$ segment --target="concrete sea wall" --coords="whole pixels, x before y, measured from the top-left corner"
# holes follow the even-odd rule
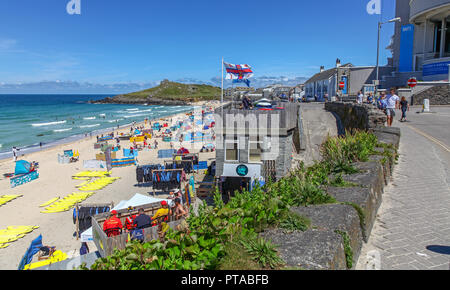
[[[312,270],[346,270],[355,266],[358,260],[363,243],[368,241],[379,208],[381,204],[384,188],[390,181],[395,160],[395,153],[390,160],[383,159],[381,155],[373,155],[368,162],[360,162],[353,165],[359,170],[357,174],[343,175],[345,181],[351,182],[356,186],[348,187],[327,187],[327,193],[336,199],[338,203],[332,204],[291,208],[292,211],[311,220],[311,227],[307,231],[287,233],[279,229],[271,229],[261,234],[265,239],[270,240],[278,246],[279,254],[288,267]],[[397,152],[400,140],[400,130],[396,128],[388,128],[383,126],[385,117],[369,106],[346,103],[328,103],[325,108],[340,117],[345,129],[364,129],[372,131],[378,138],[379,142],[390,145],[377,148],[377,151],[390,150]],[[347,263],[347,256],[351,258],[352,263]]]

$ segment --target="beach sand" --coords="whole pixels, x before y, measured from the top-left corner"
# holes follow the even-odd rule
[[[3,177],[4,173],[14,172],[14,163],[12,158],[0,161],[0,195],[24,195],[0,207],[0,229],[4,229],[9,226],[39,226],[39,228],[12,243],[6,248],[0,250],[0,269],[16,270],[32,240],[42,234],[43,244],[49,246],[53,246],[57,249],[67,253],[69,257],[79,256],[79,249],[82,243],[73,236],[76,228],[73,222],[73,209],[66,212],[46,214],[39,212],[44,209],[38,206],[56,197],[62,197],[77,191],[76,185],[81,184],[84,180],[73,180],[72,176],[79,172],[87,170],[83,168],[83,160],[95,159],[95,155],[99,150],[93,148],[97,138],[93,136],[69,144],[61,145],[41,151],[29,154],[18,159],[39,162],[39,178],[29,183],[14,188],[10,188],[10,180]],[[153,196],[153,191],[151,187],[136,187],[136,166],[117,168],[112,169],[111,177],[120,177],[120,179],[88,198],[82,203],[107,203],[112,202],[116,205],[122,200],[128,200],[137,193]],[[162,149],[170,149],[170,143],[164,142],[158,137],[158,149],[152,149],[148,151],[140,151],[138,158],[139,164],[162,164],[164,160],[157,158],[157,150]],[[78,150],[80,154],[80,162],[68,164],[59,164],[57,158],[58,153],[63,155],[63,150],[71,150]],[[209,160],[208,164],[215,159],[215,153],[200,153],[200,161]],[[185,147],[192,153],[197,153],[200,149],[192,149],[190,143],[181,145]],[[94,242],[88,242],[91,253],[96,250]],[[121,141],[122,148],[128,148],[131,144],[125,141]],[[171,118],[186,117],[186,113],[179,113]],[[207,105],[215,108],[219,106],[219,102],[209,103]],[[175,150],[180,148],[180,142],[173,142]],[[130,132],[129,127],[118,130],[118,132]],[[120,150],[116,158],[123,157]],[[163,199],[166,195],[159,195],[155,196]],[[206,103],[196,103],[198,107]],[[144,125],[144,121],[138,125]],[[154,142],[153,137],[150,144]],[[165,117],[167,121],[170,117]]]

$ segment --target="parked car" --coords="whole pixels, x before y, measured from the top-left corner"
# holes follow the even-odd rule
[[[307,103],[311,102],[315,102],[315,98],[311,96],[307,96],[305,97],[304,98],[304,102],[308,102]]]

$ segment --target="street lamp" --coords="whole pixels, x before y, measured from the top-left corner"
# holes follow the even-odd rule
[[[376,82],[376,87],[378,90],[379,80],[379,59],[380,41],[380,34],[381,26],[384,24],[395,22],[400,22],[402,18],[398,17],[396,18],[394,18],[386,22],[378,22],[378,31],[377,50],[377,55],[376,74],[376,78],[377,84]]]

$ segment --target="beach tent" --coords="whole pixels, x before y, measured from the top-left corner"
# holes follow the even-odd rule
[[[131,206],[131,207],[135,207],[144,205],[149,204],[156,203],[160,202],[164,200],[169,203],[170,201],[171,200],[156,198],[136,193],[131,199],[127,200],[123,200],[118,203],[111,211],[114,210],[118,211],[119,210],[126,209]],[[81,242],[84,242],[93,241],[92,227],[81,233]]]
[[[39,235],[39,237],[32,241],[29,248],[28,248],[19,265],[18,270],[23,270],[25,266],[25,265],[30,264],[32,260],[34,255],[39,252],[41,247],[43,247],[42,240],[42,235]]]
[[[15,175],[26,174],[30,172],[30,170],[31,164],[28,162],[24,160],[20,160],[16,162],[15,169]]]

